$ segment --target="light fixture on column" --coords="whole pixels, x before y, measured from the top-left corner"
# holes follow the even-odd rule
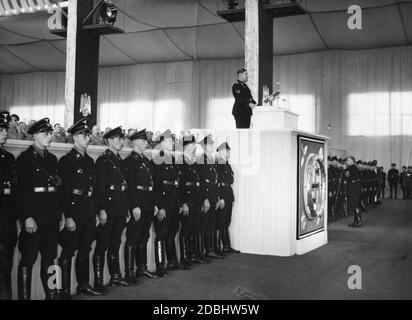
[[[104,0],[104,1],[100,7],[100,16],[104,22],[105,23],[109,23],[113,25],[115,23],[118,11],[112,0]]]
[[[227,0],[228,10],[233,10],[238,8],[239,6],[239,1],[237,0]]]

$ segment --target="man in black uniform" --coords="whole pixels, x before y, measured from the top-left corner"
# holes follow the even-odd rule
[[[217,182],[217,174],[215,160],[213,156],[214,151],[214,142],[211,135],[207,135],[201,143],[204,150],[204,153],[198,161],[199,173],[201,180],[200,184],[202,193],[203,203],[203,208],[201,228],[203,238],[206,257],[215,258],[224,258],[221,253],[216,252],[216,244],[214,236],[214,233],[216,229],[216,216],[217,212],[216,210],[219,204]]]
[[[94,265],[95,287],[99,292],[104,292],[103,275],[105,260],[105,254],[107,249],[108,268],[110,275],[110,286],[127,286],[128,284],[121,276],[119,258],[119,254],[122,232],[126,225],[128,210],[127,182],[124,162],[119,154],[123,146],[124,135],[120,126],[105,133],[103,137],[108,145],[108,149],[96,160],[96,190],[97,202],[99,213],[99,224],[96,230],[96,245],[93,260]]]
[[[226,141],[218,146],[217,151],[219,154],[217,161],[218,187],[219,206],[217,210],[218,211],[216,224],[217,224],[215,236],[216,246],[218,253],[221,252],[220,244],[222,241],[223,247],[223,252],[228,253],[238,253],[239,251],[232,249],[229,232],[229,227],[231,222],[233,205],[235,199],[232,187],[234,180],[234,173],[229,162],[230,156],[230,147]]]
[[[180,244],[181,264],[186,268],[190,268],[193,262],[195,264],[203,262],[200,258],[197,235],[199,231],[202,207],[202,200],[200,186],[200,177],[197,171],[196,160],[196,143],[194,135],[184,136],[183,140],[184,156],[179,178],[179,179],[182,208],[180,238],[179,237]]]
[[[380,205],[381,203],[380,192],[382,181],[382,176],[380,167],[378,165],[377,160],[373,160],[372,162],[372,166],[374,175],[374,196],[373,194],[375,201],[374,199],[374,204],[376,205]]]
[[[410,166],[409,165],[404,176],[405,194],[406,199],[411,199],[412,187],[412,171]]]
[[[180,203],[179,194],[179,184],[178,180],[179,174],[178,168],[175,163],[175,159],[172,153],[174,146],[171,130],[167,130],[159,136],[157,149],[160,149],[160,153],[153,158],[154,167],[154,182],[155,186],[156,202],[159,210],[154,220],[156,236],[155,243],[155,258],[157,275],[161,277],[167,276],[165,269],[165,254],[168,262],[167,268],[171,270],[176,269],[181,267],[177,260],[177,255],[175,241],[179,226],[179,218],[178,216]]]
[[[386,179],[387,177],[383,167],[380,167],[379,170],[379,175],[380,173],[379,180],[380,184],[379,185],[379,197],[380,199],[384,199],[385,197],[385,193]]]
[[[74,145],[72,150],[66,155],[61,158],[59,164],[59,173],[62,180],[62,196],[63,210],[65,217],[65,227],[60,233],[59,242],[62,247],[62,251],[58,262],[62,272],[62,288],[60,298],[65,299],[69,299],[71,294],[71,272],[72,258],[78,250],[75,266],[78,286],[77,287],[77,294],[82,295],[82,294],[94,296],[102,294],[94,289],[89,285],[89,256],[92,243],[94,239],[95,233],[97,210],[95,195],[96,186],[95,185],[96,175],[94,161],[87,153],[87,148],[91,141],[90,137],[91,133],[90,126],[87,118],[83,118],[68,129],[74,140]]]
[[[388,172],[388,181],[390,189],[390,199],[394,198],[393,197],[393,193],[395,195],[395,199],[397,199],[397,191],[399,179],[399,172],[396,168],[396,164],[394,163],[391,164],[391,168]]]
[[[407,171],[406,170],[406,166],[402,166],[402,172],[400,174],[400,178],[399,182],[401,187],[402,193],[402,198],[405,199],[406,199],[406,175]]]
[[[354,217],[353,223],[348,225],[350,227],[362,227],[361,212],[359,206],[359,201],[361,192],[361,188],[359,171],[355,164],[355,159],[352,157],[348,157],[346,161],[346,167],[345,176],[347,183],[348,210],[348,213],[352,213]]]
[[[238,80],[233,84],[232,88],[232,92],[235,99],[234,105],[232,111],[232,115],[234,116],[236,123],[236,128],[250,128],[250,122],[253,112],[252,110],[256,107],[256,102],[253,98],[250,90],[246,83],[248,79],[247,69],[242,68],[237,72]]]
[[[328,206],[328,210],[330,213],[331,217],[334,217],[336,213],[336,209],[338,193],[338,187],[339,183],[340,173],[338,173],[337,162],[337,158],[338,157],[334,156],[330,158],[330,162],[328,168],[329,189],[329,196],[328,194],[330,201]]]
[[[142,130],[134,132],[128,137],[133,149],[132,154],[125,159],[125,163],[127,171],[127,184],[128,184],[130,220],[127,224],[126,241],[124,250],[125,266],[125,280],[130,283],[137,283],[138,277],[143,276],[151,278],[158,277],[147,270],[147,242],[150,236],[150,227],[153,221],[154,213],[158,213],[155,205],[154,184],[152,173],[151,163],[143,153],[148,144],[147,134],[145,129]],[[137,269],[135,274],[135,261]]]
[[[41,256],[41,263],[40,276],[47,301],[58,299],[58,288],[50,288],[48,284],[49,276],[49,268],[54,265],[57,254],[59,223],[61,219],[61,211],[59,199],[58,188],[61,183],[58,173],[58,162],[56,156],[46,151],[51,143],[53,129],[47,117],[32,124],[28,129],[28,134],[32,134],[35,142],[17,158],[16,166],[18,181],[18,194],[20,207],[20,222],[22,226],[19,243],[19,249],[21,253],[21,258],[18,270],[18,299],[30,300],[31,294],[32,267],[35,262],[40,250]]]
[[[14,251],[17,239],[17,232],[16,219],[17,219],[14,195],[15,181],[15,159],[12,154],[4,150],[4,145],[7,140],[8,123],[12,120],[8,111],[1,111],[0,114],[0,300],[11,300],[12,296],[11,285],[11,274],[13,262]]]

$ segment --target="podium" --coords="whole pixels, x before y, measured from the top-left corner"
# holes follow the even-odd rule
[[[253,115],[251,120],[253,128],[258,129],[297,129],[298,125],[298,115],[290,111],[271,106],[257,106],[253,111]]]
[[[296,254],[301,255],[327,244],[327,149],[329,138],[324,136],[291,129],[254,129],[247,130],[207,130],[214,136],[216,145],[227,141],[231,148],[231,164],[235,174],[233,187],[235,199],[230,230],[233,247],[244,253],[280,256],[292,256]]]

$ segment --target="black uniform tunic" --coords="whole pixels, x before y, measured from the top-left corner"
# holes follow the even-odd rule
[[[127,184],[126,171],[124,163],[120,156],[107,149],[96,161],[96,191],[98,211],[105,210],[107,214],[107,222],[105,225],[99,224],[96,230],[96,246],[95,253],[101,255],[108,249],[108,254],[117,256],[120,248],[122,232],[126,225],[126,220],[128,213],[128,205]]]
[[[127,178],[130,214],[131,218],[127,225],[127,234],[126,232],[127,241],[134,245],[140,243],[146,243],[148,240],[150,235],[149,231],[153,218],[155,202],[154,185],[152,173],[153,168],[149,160],[144,156],[133,151],[130,156],[125,159],[125,164],[127,172]],[[132,209],[139,207],[141,211],[141,217],[137,222],[133,217]]]
[[[190,236],[199,232],[202,206],[202,194],[200,188],[200,177],[197,168],[196,164],[192,164],[185,161],[181,167],[179,179],[180,187],[181,202],[187,204],[189,208],[189,216],[182,216],[181,221],[181,230],[180,234],[182,237],[186,237]]]
[[[360,174],[358,169],[356,165],[352,165],[347,168],[345,175],[347,183],[348,208],[348,211],[354,213],[356,209],[360,210],[359,209],[361,189],[360,178]]]
[[[234,200],[234,196],[232,186],[234,182],[234,173],[229,163],[226,163],[219,159],[216,166],[218,179],[218,197],[224,200],[225,204],[223,209],[218,208],[216,227],[219,230],[228,228],[231,222],[233,204]]]
[[[178,213],[180,204],[179,181],[178,182],[179,174],[179,170],[173,155],[167,155],[162,152],[153,159],[154,184],[155,186],[156,202],[159,210],[164,209],[166,212],[166,217],[160,222],[157,217],[154,219],[156,235],[157,239],[163,241],[174,238],[174,237],[178,231],[179,223]]]
[[[201,180],[200,184],[201,188],[202,196],[202,201],[208,199],[210,203],[210,209],[206,212],[202,212],[201,223],[201,232],[213,232],[216,226],[216,211],[215,209],[218,198],[217,181],[217,174],[215,162],[213,158],[203,155],[203,159],[198,162],[198,170]]]
[[[72,218],[76,224],[76,230],[73,232],[64,228],[60,235],[59,241],[63,249],[61,257],[70,259],[78,248],[78,256],[84,257],[89,255],[91,244],[94,239],[95,233],[97,209],[96,202],[96,174],[94,161],[86,152],[83,157],[74,147],[68,154],[62,157],[59,163],[59,173],[62,179],[62,198],[63,210],[66,218]]]
[[[393,196],[393,192],[395,192],[395,197],[397,197],[397,191],[399,179],[399,172],[397,169],[391,168],[388,172],[387,178],[388,176],[388,181],[390,188],[390,194],[391,198]]]
[[[6,273],[11,273],[14,251],[17,239],[17,232],[16,221],[17,217],[15,197],[15,184],[16,180],[15,171],[15,159],[13,155],[0,147],[0,276]]]
[[[253,112],[249,105],[251,103],[257,104],[253,98],[250,90],[246,83],[240,81],[236,81],[232,87],[232,92],[235,99],[234,105],[232,110],[232,114],[235,118],[236,122],[236,128],[250,128],[250,119]]]
[[[46,150],[42,152],[31,146],[19,156],[16,162],[16,167],[18,179],[18,196],[20,219],[22,226],[19,243],[19,249],[22,255],[21,260],[22,267],[31,267],[35,262],[40,251],[43,265],[48,265],[52,264],[57,255],[57,248],[59,224],[61,213],[60,201],[58,191],[59,178],[58,175],[58,163],[57,158]],[[37,224],[37,232],[31,234],[26,232],[24,225],[26,219],[32,217]]]

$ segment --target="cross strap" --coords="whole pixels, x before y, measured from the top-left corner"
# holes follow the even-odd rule
[[[119,173],[124,183],[126,182],[126,180],[120,168],[119,169],[119,165],[118,165],[111,159],[110,158],[108,155],[107,158],[115,167]]]

